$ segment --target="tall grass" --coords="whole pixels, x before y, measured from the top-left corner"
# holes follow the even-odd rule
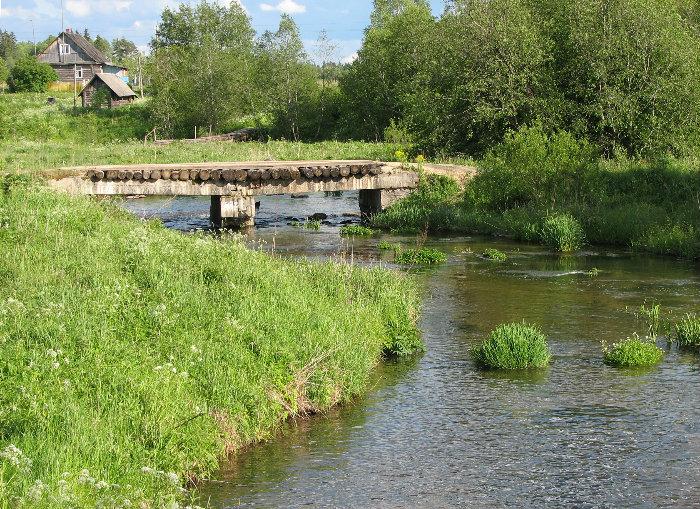
[[[680,346],[689,347],[695,347],[700,348],[700,317],[693,314],[689,314],[675,325],[674,330],[674,337]]]
[[[380,269],[359,269],[348,265],[285,260],[248,250],[235,237],[218,240],[204,236],[185,236],[165,229],[159,222],[141,222],[110,205],[21,186],[16,178],[0,197],[0,507],[165,507],[182,500],[185,482],[203,477],[216,468],[220,456],[245,444],[270,437],[279,423],[290,416],[323,410],[362,393],[372,368],[383,356],[408,354],[422,348],[416,328],[417,294],[412,279]]]
[[[634,336],[613,344],[611,347],[604,346],[604,360],[605,364],[615,367],[622,368],[645,367],[653,366],[661,362],[664,356],[664,351],[656,345],[653,339],[642,339],[635,334]]]

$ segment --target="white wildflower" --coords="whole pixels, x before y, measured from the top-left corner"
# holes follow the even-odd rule
[[[168,481],[172,484],[176,486],[180,484],[180,479],[178,474],[173,472],[169,472],[166,477]]]
[[[53,362],[51,365],[52,368],[54,369],[58,369],[60,367],[60,363],[58,362]]]
[[[99,482],[95,483],[95,488],[98,490],[102,490],[110,486],[109,485],[107,482],[103,481],[97,481]]]
[[[41,481],[42,480],[37,479],[27,492],[27,497],[34,502],[39,502],[43,496],[44,492],[48,486]]]
[[[47,356],[54,359],[57,358],[58,354],[58,352],[52,349],[48,349],[46,353]]]
[[[9,444],[0,454],[0,458],[5,460],[15,467],[21,470],[27,471],[31,468],[32,462],[19,448],[12,444]]]

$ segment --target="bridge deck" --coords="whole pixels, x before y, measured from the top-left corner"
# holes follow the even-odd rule
[[[76,194],[103,195],[198,195],[222,196],[236,194],[261,195],[333,191],[393,189],[412,189],[418,185],[417,173],[379,162],[364,160],[340,161],[321,161],[208,162],[202,163],[152,164],[61,168],[43,174],[51,187]]]

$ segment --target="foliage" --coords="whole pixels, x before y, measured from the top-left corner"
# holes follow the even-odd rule
[[[305,228],[311,230],[317,231],[320,230],[321,224],[322,223],[318,220],[309,220],[305,222]]]
[[[483,253],[483,257],[487,259],[500,262],[504,262],[508,259],[507,255],[501,251],[497,249],[491,248],[487,248]]]
[[[574,217],[569,214],[557,214],[551,216],[546,219],[542,228],[542,240],[544,244],[557,251],[567,253],[575,251],[585,244],[585,235],[580,224]]]
[[[11,92],[45,92],[48,88],[49,83],[57,80],[58,76],[52,67],[46,63],[42,63],[31,57],[24,57],[16,62],[11,69],[8,81]]]
[[[395,250],[395,256],[394,261],[399,264],[412,265],[434,265],[444,263],[447,259],[446,254],[436,249],[423,247],[405,250],[401,249]]]
[[[341,236],[371,236],[377,233],[376,231],[370,228],[364,226],[358,225],[348,225],[341,227],[340,232]]]
[[[174,507],[182,498],[181,488],[190,480],[213,472],[221,455],[272,435],[282,420],[294,415],[325,410],[335,403],[349,401],[364,390],[373,367],[385,354],[408,354],[422,347],[416,328],[417,290],[409,277],[385,270],[356,268],[346,264],[286,260],[246,249],[237,239],[177,234],[154,222],[139,221],[116,207],[85,198],[73,198],[39,188],[26,189],[16,180],[0,194],[0,370],[6,376],[0,377],[0,505],[11,507],[118,507],[128,504],[140,507]]]
[[[501,369],[514,370],[546,367],[550,363],[551,356],[546,337],[538,327],[524,323],[502,324],[491,332],[490,336],[479,345],[471,350],[472,357],[479,366],[488,369]]]
[[[9,69],[4,59],[0,57],[0,84],[5,83],[7,80],[9,76]]]
[[[674,337],[680,346],[689,347],[700,347],[700,317],[693,314],[689,314],[674,326]]]
[[[605,364],[615,367],[623,368],[632,367],[646,367],[653,366],[661,362],[664,356],[664,351],[657,346],[653,340],[645,339],[641,339],[636,334],[634,336],[613,344],[610,348],[604,346],[604,360]]]

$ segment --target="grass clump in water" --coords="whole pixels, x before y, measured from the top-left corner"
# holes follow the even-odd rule
[[[514,370],[546,367],[551,359],[551,354],[546,337],[538,327],[522,323],[512,323],[498,326],[480,345],[471,351],[472,357],[480,367],[488,369],[501,369]]]
[[[387,242],[388,241],[381,241],[377,246],[379,250],[388,251],[398,251],[402,248],[399,244]]]
[[[311,230],[316,231],[320,230],[321,226],[321,221],[317,220],[310,220],[305,223],[305,228]]]
[[[604,363],[610,366],[621,368],[634,367],[649,367],[660,363],[664,355],[664,351],[656,345],[655,341],[648,339],[642,339],[636,334],[631,337],[613,344],[610,348],[604,346]]]
[[[247,249],[238,239],[179,234],[154,221],[140,221],[111,205],[14,184],[0,198],[0,507],[84,508],[125,506],[127,498],[133,507],[174,507],[187,505],[181,490],[188,480],[201,478],[218,469],[218,459],[246,444],[268,438],[285,418],[329,409],[335,403],[346,402],[364,392],[374,366],[385,356],[409,354],[423,348],[416,326],[418,293],[412,278],[392,271],[356,268],[348,264],[282,259]]]
[[[679,345],[683,347],[700,347],[700,317],[693,314],[689,314],[674,326],[674,336]]]
[[[504,262],[508,259],[507,255],[501,251],[497,249],[491,248],[487,248],[483,253],[483,257],[487,259],[500,262]]]
[[[348,225],[341,227],[340,234],[343,236],[354,236],[352,237],[361,236],[371,236],[376,234],[377,232],[371,228],[359,225]]]
[[[585,237],[583,229],[580,223],[574,217],[569,214],[556,214],[546,219],[543,225],[541,235],[544,244],[557,251],[567,253],[575,251],[582,247],[585,242]]]
[[[419,248],[395,251],[395,262],[399,264],[412,265],[433,265],[443,263],[447,260],[446,254],[436,249],[422,247],[424,248]]]

